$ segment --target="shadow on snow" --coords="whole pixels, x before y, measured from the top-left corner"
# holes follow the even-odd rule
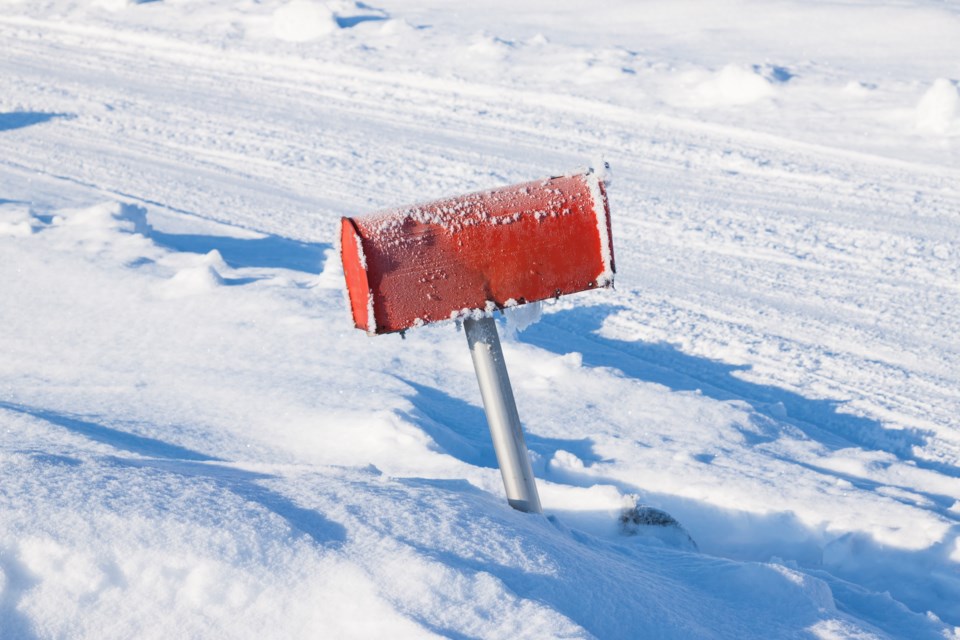
[[[887,591],[917,611],[931,605],[941,618],[953,624],[960,620],[960,607],[956,603],[957,587],[942,569],[960,532],[960,525],[955,525],[939,543],[922,550],[897,549],[883,545],[864,532],[846,534],[834,540],[798,519],[791,511],[761,514],[721,507],[676,496],[651,494],[636,486],[591,474],[549,473],[550,480],[580,486],[611,484],[624,493],[640,493],[654,506],[663,506],[688,529],[706,552],[747,561],[767,562],[774,555],[799,562],[807,572],[827,582],[839,603],[895,635],[915,631],[914,615],[883,593]],[[857,446],[884,451],[955,476],[957,469],[914,458],[912,447],[924,444],[924,434],[913,430],[889,430],[878,421],[839,412],[840,402],[806,398],[792,391],[738,379],[734,373],[750,369],[685,354],[670,345],[620,341],[601,337],[595,333],[617,306],[586,307],[550,314],[520,334],[519,340],[562,355],[575,351],[582,353],[584,365],[614,368],[635,379],[661,384],[675,391],[699,390],[706,396],[722,401],[737,400],[748,403],[755,411],[799,428],[809,437],[834,449]],[[415,393],[409,398],[415,409],[405,416],[425,431],[443,451],[467,463],[485,467],[497,467],[483,409],[439,390],[401,378]],[[525,436],[529,449],[547,460],[560,448],[575,454],[589,466],[600,461],[589,438],[570,440],[539,437],[528,432]],[[531,594],[539,589],[530,576],[501,567],[476,567],[496,574],[518,593]],[[812,470],[847,480],[864,490],[876,490],[877,483],[825,469]],[[934,503],[938,512],[945,515],[954,499],[948,496],[922,494]],[[753,446],[773,439],[745,432]],[[595,621],[572,616],[589,629],[599,631]],[[560,601],[553,602],[563,611],[571,611]],[[597,520],[612,517],[607,513],[596,513]]]
[[[912,448],[924,446],[927,434],[915,429],[887,429],[879,421],[840,412],[841,401],[807,398],[797,393],[773,386],[746,381],[736,376],[737,372],[750,370],[750,366],[729,364],[683,353],[671,345],[663,343],[630,342],[605,338],[596,333],[606,317],[618,311],[619,307],[603,305],[567,310],[549,314],[519,335],[519,340],[561,355],[573,352],[581,352],[584,365],[614,368],[631,378],[663,385],[675,391],[699,391],[705,396],[721,401],[738,400],[746,402],[757,412],[800,429],[809,437],[833,449],[855,446],[888,452],[903,460],[911,460],[918,466],[956,477],[960,475],[956,467],[915,457]]]
[[[403,378],[398,378],[417,392],[410,399],[416,410],[406,416],[432,438],[443,451],[470,465],[492,468],[498,467],[485,414],[481,408],[454,397],[438,389],[419,384]],[[594,442],[589,439],[562,439],[541,437],[526,431],[524,437],[528,449],[548,460],[560,449],[576,454],[588,466],[601,460],[593,451]]]
[[[173,251],[206,254],[214,250],[218,251],[225,262],[232,268],[279,268],[317,274],[323,270],[326,253],[333,246],[328,243],[308,243],[268,234],[260,238],[239,238],[227,236],[167,233],[156,229],[146,219],[147,209],[138,205],[124,203],[122,216],[134,222],[136,233],[141,233],[158,245]],[[233,282],[238,285],[244,282]]]
[[[350,16],[336,16],[335,19],[338,26],[342,29],[349,29],[366,22],[377,22],[389,19],[389,14],[382,9],[374,7],[362,2],[356,2],[355,7],[369,13]]]
[[[744,560],[767,561],[772,554],[796,560],[830,585],[837,599],[888,630],[897,630],[899,614],[893,610],[899,605],[883,595],[884,591],[919,611],[931,604],[939,616],[950,624],[960,623],[960,586],[943,569],[960,534],[960,524],[955,524],[940,542],[922,550],[895,549],[874,541],[868,533],[850,533],[824,544],[823,534],[806,526],[791,512],[764,514],[742,512],[676,496],[651,494],[635,486],[611,479],[568,471],[555,479],[577,485],[612,484],[623,492],[640,492],[656,506],[663,506],[691,532],[704,551]],[[912,447],[924,445],[926,434],[914,429],[888,430],[879,421],[839,412],[841,402],[806,398],[796,392],[743,380],[734,373],[750,369],[685,354],[670,345],[607,339],[596,333],[607,316],[618,311],[618,307],[606,305],[567,310],[549,314],[520,334],[519,340],[561,355],[579,351],[584,365],[613,368],[634,379],[660,384],[676,391],[698,390],[705,396],[721,401],[738,400],[748,403],[756,412],[795,426],[812,439],[834,450],[854,446],[887,452],[921,466],[956,478],[960,473],[956,467],[917,458]],[[956,516],[948,512],[956,497],[924,493],[904,487],[932,501],[935,511],[957,523]],[[844,479],[864,490],[873,491],[879,484],[832,470],[810,467],[814,471]],[[762,437],[749,445],[766,441]],[[830,573],[817,570],[825,566]]]
[[[281,494],[260,485],[256,482],[274,477],[229,466],[223,460],[183,447],[152,438],[134,434],[77,417],[23,405],[0,401],[0,408],[40,419],[87,438],[143,457],[135,458],[107,457],[113,464],[129,468],[152,468],[183,476],[210,479],[223,489],[256,503],[286,520],[292,528],[309,536],[318,544],[338,546],[346,540],[346,529],[338,523],[330,521],[318,512],[300,507]],[[69,464],[71,459],[40,453],[35,458]]]
[[[314,274],[322,272],[325,253],[332,245],[325,243],[307,243],[276,236],[269,235],[263,238],[247,239],[221,236],[186,234],[171,234],[159,231],[151,227],[148,235],[156,244],[175,251],[205,254],[216,249],[231,268],[257,267],[262,268],[282,268]]]
[[[74,114],[62,113],[40,112],[8,112],[6,113],[0,113],[0,132],[13,130],[47,122],[59,118],[72,119],[76,117]]]

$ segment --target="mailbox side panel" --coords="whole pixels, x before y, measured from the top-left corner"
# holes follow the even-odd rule
[[[377,330],[375,318],[372,312],[372,293],[370,289],[367,273],[368,266],[361,236],[354,222],[349,218],[341,218],[340,252],[352,315],[357,328],[363,329],[372,334]]]

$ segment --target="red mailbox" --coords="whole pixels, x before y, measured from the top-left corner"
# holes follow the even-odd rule
[[[488,311],[613,284],[614,267],[609,214],[604,184],[594,172],[585,172],[399,208],[357,218],[343,218],[341,232],[342,259],[355,325],[371,334],[390,333],[437,321],[455,318],[475,310]]]

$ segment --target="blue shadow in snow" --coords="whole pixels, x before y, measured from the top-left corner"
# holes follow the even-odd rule
[[[77,116],[72,114],[62,113],[36,112],[10,112],[6,113],[0,113],[0,132],[5,131],[28,127],[34,125],[44,123],[59,118],[64,118],[71,119]]]
[[[361,16],[341,17],[337,16],[336,21],[339,27],[345,29],[354,27],[362,23],[367,22],[384,21],[388,18],[386,16],[362,15]]]
[[[131,434],[117,429],[72,416],[23,405],[0,401],[0,409],[35,417],[87,438],[144,457],[136,458],[107,457],[114,465],[127,468],[152,468],[183,476],[203,478],[213,481],[221,488],[259,505],[286,520],[291,527],[304,533],[320,545],[339,545],[346,541],[346,531],[343,526],[326,518],[321,513],[298,506],[287,497],[256,483],[274,476],[253,472],[215,463],[223,460],[183,447],[152,438]],[[36,460],[53,464],[71,464],[71,458],[39,452],[31,456]]]
[[[735,562],[641,541],[643,537],[602,538],[567,526],[562,515],[536,516],[512,511],[501,499],[459,480],[431,480],[405,477],[395,481],[419,492],[436,490],[448,495],[445,535],[466,540],[466,544],[437,544],[413,532],[391,531],[398,539],[423,555],[470,578],[481,575],[494,575],[509,591],[523,599],[543,603],[584,628],[593,637],[613,640],[655,637],[748,637],[745,621],[758,613],[740,580],[729,582],[742,568]],[[753,628],[753,637],[778,638],[797,634],[795,630],[813,626],[821,616],[812,601],[794,600],[788,614]],[[414,619],[439,635],[452,638],[468,638],[444,619],[413,613]],[[509,555],[489,553],[503,533],[493,536],[484,550],[471,543],[486,531],[509,532]],[[772,568],[756,568],[769,574],[770,582],[756,583],[766,588],[790,580]],[[599,522],[611,520],[608,511],[578,512],[578,516]],[[518,562],[523,555],[560,560],[558,565]],[[697,598],[689,601],[681,595],[689,584],[696,584]],[[700,598],[714,598],[723,605],[699,609]],[[915,632],[911,637],[936,638],[933,633],[919,637]]]
[[[315,274],[322,272],[327,251],[333,247],[330,243],[308,243],[272,235],[265,235],[261,238],[249,238],[196,234],[176,234],[159,231],[146,221],[147,210],[141,206],[127,203],[123,205],[123,217],[132,221],[136,232],[144,235],[157,244],[173,251],[206,254],[215,249],[231,268],[281,268]],[[245,284],[257,278],[227,279],[226,284]]]
[[[785,67],[774,65],[753,65],[754,72],[765,77],[773,83],[787,83],[796,75]]]
[[[790,464],[795,464],[822,475],[830,475],[844,480],[859,489],[872,492],[876,491],[882,487],[894,486],[907,492],[904,496],[887,496],[891,499],[909,506],[918,506],[916,501],[909,494],[917,494],[929,500],[934,506],[932,510],[936,511],[948,519],[960,522],[959,518],[951,512],[951,507],[956,501],[956,497],[948,494],[940,494],[923,491],[907,486],[901,486],[893,485],[889,482],[882,483],[851,474],[845,473],[834,469],[830,469],[813,464],[778,456],[778,458]]]
[[[416,413],[407,416],[429,435],[443,451],[468,464],[491,468],[497,468],[497,462],[485,414],[482,409],[435,388],[422,385],[403,378],[398,378],[417,392],[409,398],[416,408]],[[528,448],[549,460],[557,450],[563,450],[574,454],[588,466],[601,460],[593,450],[594,441],[587,439],[563,439],[542,437],[531,433],[525,428],[524,438]]]
[[[34,640],[40,637],[34,629],[33,621],[20,608],[20,601],[32,588],[40,583],[39,579],[20,561],[15,553],[0,554],[0,575],[4,576],[4,587],[0,592],[0,627],[3,639],[14,640]]]
[[[362,2],[357,2],[355,6],[358,10],[373,12],[373,14],[358,15],[354,16],[337,16],[336,21],[339,27],[343,29],[353,28],[359,24],[367,22],[375,22],[388,20],[389,16],[386,11],[371,6]]]
[[[960,476],[957,467],[915,458],[911,448],[925,443],[922,431],[887,429],[878,421],[838,412],[839,402],[806,398],[785,389],[744,381],[733,374],[750,368],[687,355],[670,345],[615,340],[596,335],[605,318],[620,309],[612,305],[573,309],[545,315],[542,320],[518,335],[520,340],[559,354],[581,352],[584,365],[614,368],[631,378],[660,384],[676,391],[700,390],[703,395],[722,401],[739,400],[748,403],[755,411],[798,428],[811,438],[833,449],[856,446],[888,452],[919,467],[956,477]],[[960,524],[955,524],[941,541],[922,551],[903,550],[878,544],[864,534],[830,544],[850,544],[856,549],[855,556],[866,559],[875,567],[832,565],[821,577],[829,582],[839,603],[855,604],[852,610],[874,614],[868,619],[901,638],[909,634],[896,633],[904,622],[902,612],[885,613],[890,595],[920,612],[931,607],[940,618],[955,626],[960,619],[956,581],[942,580],[930,587],[929,579],[955,544]],[[756,549],[766,555],[753,559],[765,561],[774,545],[782,557],[797,558],[809,567],[822,565],[821,549],[804,541],[816,539],[817,534],[789,512],[757,516],[673,496],[645,494],[671,506],[669,510],[702,542],[696,531],[706,540],[719,537],[725,540],[719,549],[707,552],[723,555],[722,546],[738,549],[745,517],[752,530],[746,541],[757,542]],[[905,485],[902,489],[932,501],[934,511],[957,523],[957,518],[950,510],[955,496],[929,493]],[[881,485],[877,482],[790,459],[786,461],[845,480],[865,491],[876,491]],[[585,481],[609,483],[626,493],[635,492],[641,488],[612,479],[590,476]],[[777,435],[743,434],[753,436],[752,444],[769,441]],[[914,500],[907,495],[893,499],[913,506]],[[698,459],[705,464],[713,462],[711,454],[701,454]],[[744,544],[743,553],[750,554],[750,544]]]
[[[562,311],[547,315],[519,335],[520,340],[561,355],[576,351],[582,354],[584,365],[616,368],[629,377],[660,384],[677,391],[698,390],[708,397],[723,401],[736,400],[746,401],[757,412],[799,428],[811,438],[833,448],[856,446],[889,452],[901,459],[914,461],[917,465],[956,477],[960,472],[956,467],[915,458],[912,447],[925,445],[925,434],[915,429],[886,429],[879,421],[838,412],[841,402],[808,398],[778,387],[753,383],[739,378],[733,374],[750,368],[688,355],[669,344],[621,341],[604,338],[595,333],[608,315],[619,311],[618,306],[603,305]],[[768,440],[763,436],[753,444]]]
[[[157,244],[175,251],[205,254],[216,249],[228,265],[234,268],[256,267],[261,268],[281,268],[311,273],[318,273],[322,270],[326,251],[333,246],[328,243],[307,243],[271,235],[262,238],[248,239],[221,236],[186,234],[169,234],[151,228],[147,235]]]
[[[214,461],[218,459],[182,447],[151,438],[133,434],[78,418],[41,409],[0,401],[0,408],[34,417],[64,428],[72,432],[86,437],[91,440],[131,452],[139,455],[172,459],[199,461]]]
[[[284,519],[294,529],[306,534],[318,544],[337,546],[346,541],[346,531],[343,526],[328,519],[319,512],[301,507],[283,495],[256,483],[259,480],[270,480],[273,476],[222,465],[180,460],[146,459],[125,459],[114,456],[111,461],[118,466],[129,468],[151,468],[183,476],[201,478],[214,481],[219,487],[256,504]]]

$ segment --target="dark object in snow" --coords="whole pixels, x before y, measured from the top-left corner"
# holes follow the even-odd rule
[[[619,520],[623,532],[627,535],[636,535],[638,526],[644,525],[655,526],[680,526],[677,520],[664,511],[647,506],[635,505],[634,507],[624,510],[621,514]]]
[[[621,533],[626,536],[648,535],[656,538],[672,547],[689,550],[698,550],[697,544],[677,520],[665,511],[637,503],[635,495],[627,498],[628,504],[622,509],[618,520]]]

